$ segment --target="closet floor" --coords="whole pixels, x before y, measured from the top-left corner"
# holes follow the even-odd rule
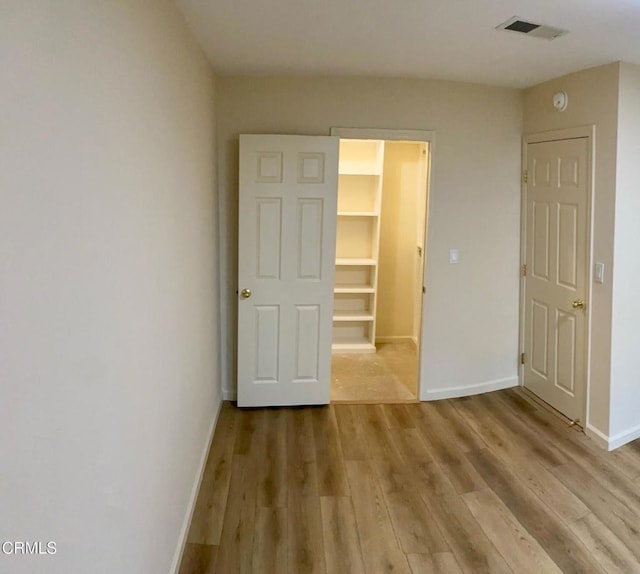
[[[417,351],[412,341],[394,343],[382,343],[377,345],[377,352],[368,354],[333,354],[332,359],[331,401],[336,402],[397,402],[416,401],[417,392]]]

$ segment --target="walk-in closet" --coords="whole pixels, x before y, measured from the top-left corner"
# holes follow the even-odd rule
[[[332,401],[409,401],[417,398],[418,356],[422,314],[424,264],[429,178],[429,144],[424,142],[359,139],[341,139],[340,143],[332,356]]]

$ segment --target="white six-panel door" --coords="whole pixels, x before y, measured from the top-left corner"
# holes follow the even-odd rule
[[[527,270],[525,282],[525,351],[524,384],[542,399],[574,421],[583,416],[586,372],[586,347],[588,228],[587,224],[589,183],[588,164],[588,138],[573,139],[527,144],[526,258]]]
[[[338,137],[270,135],[240,135],[239,204],[238,333],[238,406],[257,406],[328,404],[330,393],[331,351],[339,141]]]

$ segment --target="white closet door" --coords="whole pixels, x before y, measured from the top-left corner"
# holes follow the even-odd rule
[[[238,406],[256,406],[328,404],[330,392],[331,350],[339,140],[335,136],[241,135],[240,140],[240,164],[238,298]]]
[[[588,224],[587,220],[589,184],[588,167],[588,138],[580,138],[557,141],[533,143],[527,145],[527,195],[526,260],[528,269],[525,281],[525,350],[524,385],[556,409],[574,421],[583,417],[586,379],[586,329],[589,311],[586,307],[588,274],[587,266],[588,248]]]

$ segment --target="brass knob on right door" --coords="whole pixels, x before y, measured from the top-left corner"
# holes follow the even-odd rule
[[[585,307],[585,302],[581,299],[577,299],[572,302],[572,307],[575,309],[584,309]]]

